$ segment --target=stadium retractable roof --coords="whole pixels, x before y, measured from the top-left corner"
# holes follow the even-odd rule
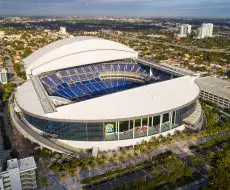
[[[82,37],[69,38],[62,40],[57,41],[46,46],[36,51],[31,55],[24,60],[24,66],[25,64],[27,74],[38,75],[42,73],[70,67],[83,65],[100,62],[122,59],[131,58],[138,58],[138,53],[132,49],[122,44],[108,40],[93,37],[85,36],[80,36]]]

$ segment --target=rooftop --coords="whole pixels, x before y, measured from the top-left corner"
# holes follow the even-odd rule
[[[202,77],[195,80],[196,82],[199,86],[201,90],[214,94],[227,99],[230,100],[230,82],[225,80],[223,80],[213,77]]]
[[[78,36],[80,37],[69,38],[57,41],[48,45],[43,47],[36,51],[25,59],[24,58],[24,63],[26,70],[27,74],[39,75],[39,74],[51,71],[53,71],[70,67],[84,65],[88,64],[101,62],[121,59],[132,58],[137,58],[138,53],[132,49],[122,44],[112,41],[94,37],[84,36]]]
[[[18,160],[18,164],[19,166],[20,172],[32,169],[36,169],[37,167],[35,162],[34,157],[29,157],[22,159]]]
[[[18,162],[16,158],[15,159],[7,160],[7,167],[9,170],[13,169],[18,168]]]

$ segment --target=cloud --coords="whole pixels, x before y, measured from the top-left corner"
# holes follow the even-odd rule
[[[182,14],[187,16],[188,14],[197,16],[204,14],[212,16],[218,15],[218,14],[230,16],[230,0],[0,0],[0,14],[16,14],[20,12],[22,14],[45,14],[64,15],[62,14],[71,15],[86,14],[95,15],[93,14],[108,15],[110,14],[115,15],[121,15],[136,16],[140,15],[153,16],[157,14],[166,15],[173,15]]]

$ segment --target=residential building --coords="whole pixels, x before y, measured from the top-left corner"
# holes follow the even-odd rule
[[[65,35],[67,34],[66,29],[66,27],[60,27],[60,34]]]
[[[200,93],[200,97],[206,100],[213,102],[222,107],[229,108],[230,108],[230,82],[213,77],[203,77],[196,79],[196,82],[199,86],[201,91]]]
[[[179,27],[180,31],[179,37],[180,36],[181,37],[185,37],[189,34],[191,34],[191,25],[187,24],[184,24]]]
[[[213,24],[209,23],[204,23],[202,24],[202,28],[204,28],[205,32],[205,36],[208,37],[212,37],[213,33]]]
[[[34,157],[30,157],[18,160],[16,159],[12,159],[7,161],[7,170],[3,172],[0,173],[0,189],[3,190],[18,190],[33,189],[37,189],[37,185],[35,171],[37,167],[35,162]]]
[[[198,27],[197,34],[197,38],[199,39],[203,39],[205,37],[205,33],[203,29],[202,28],[201,26],[199,29]]]
[[[0,83],[5,84],[9,83],[8,82],[8,75],[7,77],[8,74],[6,69],[2,69],[0,72]]]
[[[197,34],[197,38],[201,39],[207,37],[212,37],[213,33],[213,24],[209,23],[203,23],[201,27],[199,29],[198,27]]]

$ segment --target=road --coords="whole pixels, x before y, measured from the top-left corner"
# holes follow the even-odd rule
[[[88,190],[105,190],[112,189],[121,185],[126,184],[127,184],[138,179],[142,177],[146,177],[146,180],[150,180],[151,178],[148,176],[151,174],[147,173],[149,175],[146,175],[146,171],[144,170],[142,170],[140,171],[127,176],[125,176],[121,178],[110,181],[96,187],[93,187]]]
[[[106,31],[106,34],[108,34],[112,36],[122,38],[122,39],[135,40],[146,43],[150,43],[150,42],[163,45],[167,46],[171,46],[180,48],[184,49],[197,51],[210,52],[225,53],[230,54],[230,51],[227,51],[223,49],[212,49],[200,48],[196,46],[191,45],[187,46],[189,45],[184,45],[173,43],[165,42],[150,40],[141,39],[133,37],[130,37],[119,35],[112,33],[107,33]]]

